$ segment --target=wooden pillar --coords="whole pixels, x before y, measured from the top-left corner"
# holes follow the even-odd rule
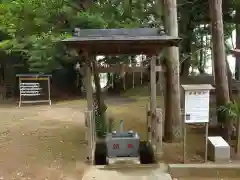
[[[160,71],[159,74],[158,78],[158,82],[159,88],[156,89],[159,89],[160,93],[159,91],[160,97],[160,107],[162,110],[162,123],[164,123],[165,119],[165,99],[166,87],[165,82],[166,84],[165,80],[166,81],[165,77],[165,73],[164,71]],[[164,67],[164,64],[160,62],[162,61],[159,58],[159,66]],[[165,133],[163,132],[162,132],[163,134]]]
[[[152,144],[155,144],[156,142],[156,127],[155,129],[156,121],[156,110],[157,106],[156,95],[156,56],[153,56],[150,61],[151,68],[150,75],[150,94],[151,92],[150,98],[150,102],[151,118],[151,138]]]
[[[92,76],[89,57],[87,53],[85,52],[84,51],[85,65],[85,80],[84,80],[86,91],[87,107],[87,111],[85,112],[85,116],[86,132],[85,137],[87,141],[86,155],[88,161],[93,162],[93,153],[94,147],[93,149],[94,144],[93,139],[93,132],[95,131],[95,127],[93,125],[92,127],[93,109],[93,93],[92,80]]]
[[[163,116],[162,112],[163,112],[161,108],[157,108],[156,111],[156,119],[157,117],[156,122],[156,153],[155,155],[157,159],[161,158],[163,153],[162,145],[163,137]]]
[[[150,61],[151,61],[150,63],[151,67],[150,78],[150,86],[151,100],[150,105],[152,113],[153,112],[155,112],[157,106],[156,95],[156,56],[153,56]]]
[[[149,112],[151,112],[150,108],[150,104],[148,104],[150,103],[146,104],[146,115],[147,125],[146,123],[147,127],[147,141],[150,142],[151,142],[151,115],[150,117],[151,113]]]
[[[85,55],[85,62],[86,60],[85,67],[85,83],[86,93],[87,105],[87,109],[90,111],[94,110],[93,109],[93,93],[92,80],[92,76],[90,64],[88,61],[89,61],[89,59],[88,55]]]
[[[122,84],[123,90],[126,90],[126,75],[125,68],[124,64],[120,64],[120,77],[122,80]]]

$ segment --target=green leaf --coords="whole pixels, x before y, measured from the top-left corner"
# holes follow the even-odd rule
[[[227,113],[228,116],[233,119],[238,119],[240,116],[240,103],[239,103],[235,101],[233,101],[229,102],[226,106],[220,106],[218,109],[218,111]]]

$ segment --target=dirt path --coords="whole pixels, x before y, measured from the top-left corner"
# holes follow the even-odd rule
[[[0,180],[31,180],[81,180],[84,171],[89,168],[84,163],[85,146],[84,141],[84,116],[83,111],[86,106],[85,102],[77,100],[78,101],[64,102],[50,106],[24,106],[20,108],[16,108],[16,106],[0,107]],[[109,110],[113,116],[117,120],[121,119],[125,120],[126,129],[132,129],[140,133],[143,139],[146,131],[145,122],[145,105],[147,101],[143,100],[134,103],[130,100],[124,100],[120,98],[115,99],[114,98],[106,100],[109,105]],[[181,155],[181,147],[173,144],[165,147],[166,151],[174,151],[165,156],[165,159],[180,162],[171,156],[174,154]]]
[[[1,118],[0,123],[0,179],[16,179],[23,180],[28,179],[41,180],[45,179],[54,180],[64,179],[69,180],[80,179],[84,169],[83,161],[84,157],[84,130],[84,116],[78,109],[54,105],[52,106],[33,106],[17,108],[13,107],[9,108],[0,108],[0,114]]]
[[[194,177],[190,178],[180,178],[175,180],[237,180],[240,178],[218,178],[220,177],[216,178],[203,178]]]
[[[77,101],[62,102],[51,106],[24,106],[18,109],[15,105],[11,105],[0,107],[0,180],[6,179],[7,180],[13,179],[22,180],[30,179],[39,180],[58,180],[63,179],[70,180],[81,179],[84,170],[87,168],[84,164],[84,153],[85,149],[84,138],[84,116],[83,112],[87,102],[77,100]],[[116,98],[112,97],[107,99],[107,103],[116,105],[129,102],[128,98]]]

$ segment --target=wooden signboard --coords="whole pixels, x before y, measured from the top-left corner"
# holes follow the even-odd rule
[[[47,75],[31,74],[17,74],[17,76],[19,79],[19,92],[20,96],[19,101],[19,107],[24,103],[42,103],[46,102],[50,104],[48,105],[51,105],[50,88],[50,79],[51,75]]]
[[[205,123],[209,122],[209,90],[199,90],[195,89],[197,90],[191,90],[185,91],[185,120],[184,118],[185,123],[189,124],[190,123]]]
[[[205,124],[206,131],[205,132],[205,161],[207,161],[207,143],[208,133],[209,113],[210,94],[210,90],[214,88],[211,85],[207,84],[198,84],[194,85],[182,85],[184,92],[184,120],[183,133],[184,131],[183,138],[183,160],[185,164],[186,158],[186,137],[187,139],[186,126],[189,124]]]

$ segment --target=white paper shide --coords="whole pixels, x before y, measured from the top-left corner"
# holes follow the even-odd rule
[[[34,82],[35,83],[30,83],[31,82],[27,83],[20,83],[20,92],[21,96],[40,96],[41,94],[42,88],[40,87],[40,83]]]
[[[204,123],[209,122],[209,90],[188,90],[190,91],[185,91],[185,123]]]

